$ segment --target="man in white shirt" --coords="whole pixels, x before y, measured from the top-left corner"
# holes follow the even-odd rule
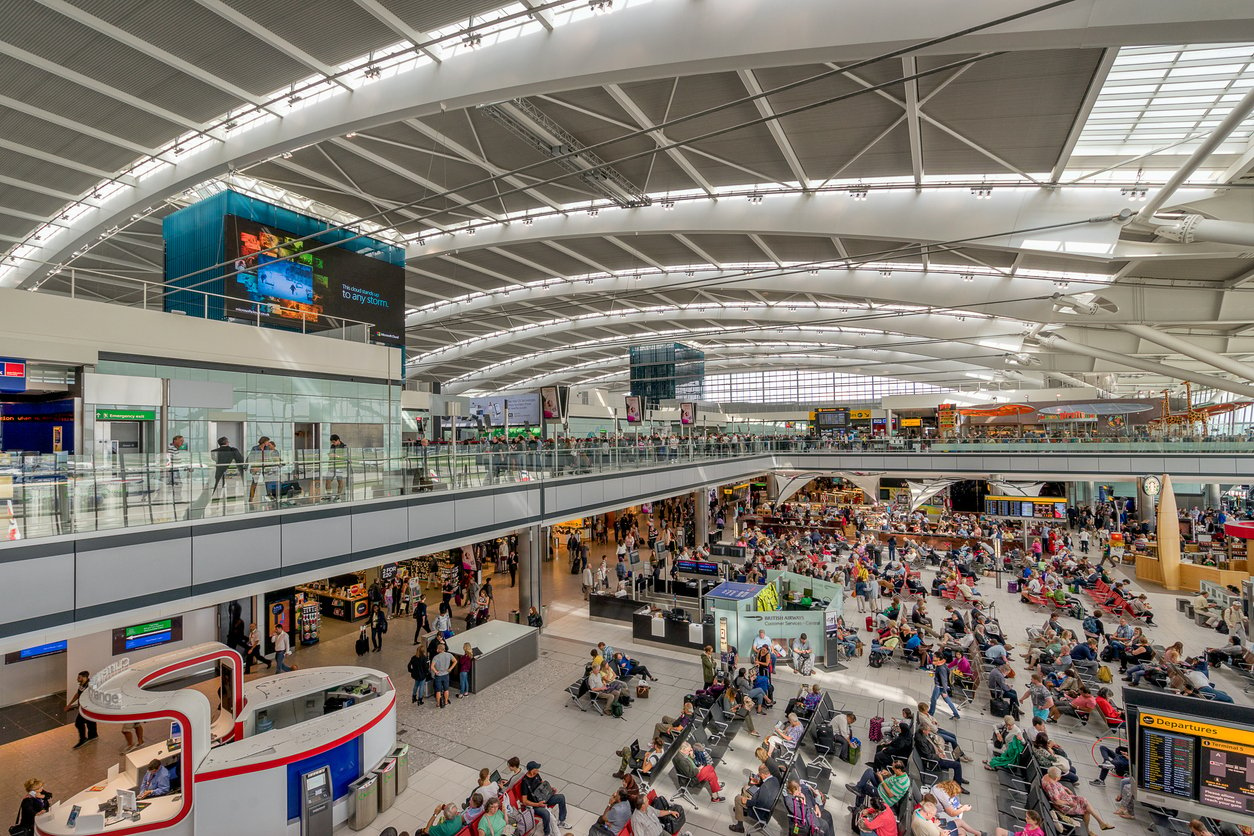
[[[851,730],[851,723],[857,720],[853,713],[838,713],[833,715],[831,722],[838,749],[836,754],[842,761],[847,757],[851,744],[852,735]]]
[[[761,647],[765,646],[769,647],[771,644],[771,640],[767,637],[764,629],[760,629],[757,636],[753,641],[753,648],[755,651]]]
[[[272,641],[275,652],[275,656],[276,674],[292,671],[285,664],[285,658],[291,648],[290,642],[290,638],[286,629],[281,624],[276,626],[275,631],[271,636]]]

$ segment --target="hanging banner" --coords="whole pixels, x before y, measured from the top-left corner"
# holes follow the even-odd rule
[[[696,410],[696,402],[680,402],[680,424],[686,426],[694,424]]]
[[[642,422],[642,398],[639,396],[625,396],[626,414],[626,421],[630,424],[637,424]]]

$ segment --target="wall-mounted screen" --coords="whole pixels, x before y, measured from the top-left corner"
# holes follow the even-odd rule
[[[67,652],[67,641],[63,640],[58,642],[48,643],[5,654],[5,664],[9,664]]]
[[[1135,719],[1134,750],[1135,779],[1148,804],[1153,803],[1155,796],[1192,801],[1204,807],[1247,815],[1254,814],[1254,730],[1240,723],[1239,719],[1232,723],[1207,717],[1168,713],[1157,709],[1132,709]],[[1238,714],[1249,714],[1248,710],[1226,706],[1229,710]],[[1207,714],[1214,714],[1216,710],[1204,704]],[[1171,698],[1181,704],[1187,698]]]
[[[145,648],[157,646],[182,640],[183,627],[181,615],[172,618],[154,621],[112,630],[113,655]]]
[[[404,332],[404,268],[339,246],[326,247],[315,240],[300,240],[298,235],[234,215],[225,216],[226,259],[233,264],[233,274],[226,278],[227,316],[255,319],[259,311],[262,323],[314,331],[353,326],[348,320],[373,324],[372,339],[385,344],[402,345]]]

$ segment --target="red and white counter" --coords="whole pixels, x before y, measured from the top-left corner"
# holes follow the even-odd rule
[[[179,736],[125,755],[103,780],[58,804],[36,819],[36,833],[45,836],[176,834],[180,836],[238,836],[242,833],[299,834],[301,775],[324,765],[330,768],[336,802],[334,820],[338,824],[348,817],[348,785],[380,764],[396,747],[396,692],[387,674],[376,670],[350,666],[311,668],[242,683],[240,653],[219,643],[206,643],[154,657],[130,666],[125,658],[95,675],[81,701],[84,716],[101,723],[168,721],[178,724]],[[119,790],[135,790],[149,761],[159,759],[171,772],[171,793],[152,800],[134,816],[106,815]],[[204,681],[206,673],[217,675],[217,704],[193,687],[176,688],[180,679]],[[81,809],[74,827],[67,823],[74,805]]]

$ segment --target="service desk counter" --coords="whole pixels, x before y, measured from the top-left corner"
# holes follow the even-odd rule
[[[717,646],[716,624],[675,620],[668,618],[657,618],[652,616],[649,609],[645,608],[634,613],[632,621],[633,629],[633,639],[637,642],[653,643],[675,648],[691,650],[699,652],[707,645]]]
[[[648,604],[628,597],[617,597],[612,595],[592,594],[589,599],[589,613],[591,618],[595,620],[627,622],[631,624],[635,613]]]
[[[536,628],[507,621],[494,620],[454,635],[449,641],[449,651],[455,655],[460,655],[464,644],[469,643],[478,651],[472,671],[471,690],[477,692],[538,660],[538,640],[539,632]]]
[[[1243,568],[1220,569],[1216,567],[1198,565],[1182,559],[1179,564],[1179,590],[1200,591],[1202,582],[1207,581],[1226,587],[1230,585],[1241,589],[1243,583],[1250,578],[1249,572]],[[1137,554],[1135,565],[1136,579],[1162,585],[1164,581],[1159,559],[1155,556]],[[1240,566],[1244,561],[1232,561]]]

